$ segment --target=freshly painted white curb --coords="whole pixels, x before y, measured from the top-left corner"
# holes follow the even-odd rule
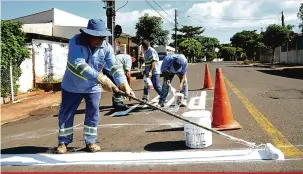
[[[108,152],[86,153],[55,154],[1,154],[1,166],[22,165],[28,166],[37,165],[72,165],[95,164],[104,165],[127,164],[131,165],[144,164],[162,164],[185,163],[211,162],[228,161],[239,161],[270,160],[269,156],[264,149],[246,149],[242,150],[229,150],[211,151],[169,152],[140,152],[136,153],[132,152]]]

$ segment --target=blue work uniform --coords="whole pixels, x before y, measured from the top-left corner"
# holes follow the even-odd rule
[[[145,63],[145,68],[144,72],[145,74],[149,72],[152,62],[155,61],[155,66],[152,72],[152,75],[151,80],[154,88],[158,94],[159,96],[161,92],[160,77],[160,72],[159,59],[157,51],[154,48],[150,47],[145,51],[144,57]],[[149,100],[149,92],[150,90],[147,84],[144,84],[144,89],[143,100]]]
[[[130,55],[126,54],[119,54],[115,56],[116,58],[116,68],[123,70],[124,75],[126,72],[131,70],[132,64],[132,60]],[[116,84],[114,80],[113,76],[111,72],[110,67],[108,64],[105,64],[103,71],[103,74],[107,76],[109,78]],[[112,99],[112,103],[115,105],[117,103],[123,103],[123,99],[122,95],[113,93]]]
[[[62,101],[60,107],[58,119],[59,119],[59,133],[58,138],[59,144],[70,144],[73,140],[73,128],[74,116],[81,101],[84,97],[86,104],[86,108],[84,124],[84,139],[86,144],[96,143],[97,135],[97,129],[99,121],[99,107],[101,96],[101,86],[98,82],[99,71],[101,72],[105,63],[112,67],[111,70],[115,81],[117,85],[127,82],[122,70],[117,69],[115,66],[116,62],[112,47],[107,41],[103,41],[102,46],[96,47],[93,53],[88,46],[85,39],[80,33],[69,40],[69,46],[67,66],[62,82]]]
[[[188,66],[188,62],[184,55],[182,54],[171,54],[164,57],[161,67],[161,71],[164,76],[163,77],[163,82],[162,89],[160,97],[160,102],[165,102],[166,99],[169,91],[169,86],[167,83],[168,80],[172,81],[173,78],[175,74],[180,78],[180,82],[183,75],[186,75]],[[184,99],[187,100],[188,96],[188,86],[187,77],[185,77],[185,79],[182,90],[180,91],[183,95],[184,93]],[[176,70],[174,68],[173,63],[174,59],[177,59],[177,62],[181,64],[182,65],[180,69]]]

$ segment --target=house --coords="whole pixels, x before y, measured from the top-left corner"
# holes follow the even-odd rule
[[[20,92],[26,92],[34,87],[39,83],[52,80],[60,81],[62,78],[66,68],[68,49],[68,43],[70,38],[79,33],[80,29],[86,28],[88,21],[88,19],[79,16],[54,8],[45,11],[13,19],[10,20],[23,22],[22,29],[27,34],[27,46],[31,53],[30,59],[27,59],[21,64],[22,74],[19,79],[20,88],[19,89]],[[121,42],[126,43],[130,50],[132,42],[128,41],[131,36],[124,34],[118,38]]]

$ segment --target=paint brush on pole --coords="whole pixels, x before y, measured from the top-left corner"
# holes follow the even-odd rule
[[[214,133],[222,136],[230,140],[237,142],[237,143],[245,145],[254,149],[264,149],[270,159],[275,160],[279,160],[284,159],[284,154],[279,149],[275,148],[272,144],[268,143],[264,144],[256,145],[256,143],[246,141],[218,131],[214,129],[209,128],[191,121],[180,116],[176,114],[163,109],[163,108],[156,106],[132,96],[129,95],[122,91],[119,91],[118,93],[124,96],[128,97],[141,103],[142,103],[162,112],[174,117],[185,122],[189,123],[193,125],[204,129],[210,131]]]

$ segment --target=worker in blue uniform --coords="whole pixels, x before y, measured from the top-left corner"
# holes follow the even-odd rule
[[[74,116],[81,101],[85,98],[86,108],[84,124],[84,143],[85,141],[87,151],[94,152],[101,150],[100,146],[96,144],[97,140],[97,132],[99,120],[99,108],[101,96],[101,88],[107,91],[118,92],[120,90],[132,96],[135,96],[127,81],[122,69],[117,68],[117,65],[112,46],[106,41],[106,37],[112,34],[106,29],[104,20],[98,19],[90,19],[86,29],[80,29],[81,33],[76,35],[70,39],[68,55],[67,66],[62,82],[62,101],[60,107],[58,116],[59,122],[59,129],[57,153],[62,154],[67,152],[67,145],[73,142],[73,128]],[[106,62],[111,68],[112,74],[116,85],[105,75],[101,72]]]
[[[144,74],[145,77],[150,79],[155,90],[158,94],[159,96],[161,92],[160,76],[160,72],[159,59],[158,54],[156,50],[150,46],[150,42],[146,40],[145,39],[142,43],[142,49],[143,47],[145,65]],[[150,89],[149,87],[145,82],[144,87],[144,92],[142,100],[146,102],[149,100],[149,95]]]
[[[132,65],[132,60],[130,55],[124,53],[124,50],[119,47],[117,47],[116,50],[116,56],[117,69],[122,69],[123,71],[123,72],[127,78],[127,80],[129,84],[130,87],[131,85],[131,75],[130,73]],[[122,102],[124,97],[120,94],[113,93],[112,98],[112,103],[115,110],[116,111],[124,111],[130,108]],[[110,69],[111,67],[108,66],[108,64],[106,64],[103,69],[103,74],[105,75],[112,80],[113,83],[115,83],[112,73]]]
[[[187,106],[188,90],[188,84],[186,75],[188,67],[188,62],[186,58],[183,54],[171,54],[164,57],[161,67],[161,72],[163,76],[163,81],[162,90],[160,95],[159,102],[158,104],[162,107],[164,107],[164,103],[165,103],[169,90],[169,86],[167,82],[170,81],[170,83],[175,75],[179,76],[180,81],[179,90],[184,96],[184,100],[181,102],[181,106]]]

